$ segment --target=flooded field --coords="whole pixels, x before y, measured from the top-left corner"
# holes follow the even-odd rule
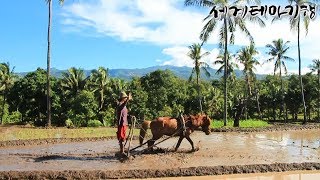
[[[115,154],[118,150],[118,145],[116,140],[109,140],[90,142],[80,142],[49,145],[27,146],[20,146],[4,148],[0,148],[0,172],[11,171],[61,171],[65,170],[76,171],[84,170],[89,171],[129,170],[127,171],[144,170],[156,170],[179,169],[196,167],[239,166],[251,165],[254,173],[254,165],[267,165],[280,163],[301,163],[306,162],[320,164],[320,130],[301,130],[297,131],[288,131],[253,133],[213,133],[208,136],[201,132],[197,132],[191,135],[196,146],[199,147],[199,151],[193,152],[188,151],[192,149],[190,145],[185,139],[182,143],[178,152],[171,152],[177,142],[177,138],[172,138],[157,146],[162,150],[157,154],[139,154],[139,151],[145,147],[138,149],[135,153],[134,158],[124,162],[119,161]],[[138,141],[134,140],[132,148],[138,145]],[[271,168],[264,171],[283,171]],[[220,173],[211,173],[213,174],[224,174],[223,167]],[[234,173],[241,173],[233,169]],[[294,168],[287,170],[295,170]]]

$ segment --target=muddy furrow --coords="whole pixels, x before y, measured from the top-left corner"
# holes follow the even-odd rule
[[[3,147],[23,146],[28,146],[41,145],[52,144],[71,143],[75,142],[100,141],[116,139],[116,136],[111,136],[109,137],[98,137],[80,138],[59,138],[41,139],[22,140],[0,141],[0,148]],[[136,140],[139,138],[137,137],[133,137],[134,140]]]
[[[70,170],[60,171],[14,171],[0,172],[0,179],[108,179],[131,178],[144,178],[167,177],[192,176],[222,175],[234,174],[255,173],[280,172],[287,171],[310,170],[320,170],[320,163],[292,163],[288,164],[284,163],[278,163],[276,164],[269,164],[247,165],[225,166],[203,167],[177,168],[173,169],[157,170],[148,169],[136,170],[108,170],[110,171],[96,170],[88,171],[84,170],[74,171]]]

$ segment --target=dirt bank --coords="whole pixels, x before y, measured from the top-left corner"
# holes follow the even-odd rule
[[[240,128],[242,127],[236,128],[223,128],[225,127],[219,128],[212,128],[211,131],[214,132],[267,132],[280,131],[299,130],[319,129],[320,129],[320,124],[315,123],[305,124],[307,125],[293,124],[287,124],[277,123],[268,127],[254,128]]]
[[[279,172],[286,171],[309,170],[320,170],[320,163],[278,163],[274,164],[269,164],[247,165],[225,166],[203,167],[177,168],[172,169],[154,170],[149,169],[129,170],[111,170],[107,171],[99,170],[85,171],[87,170],[73,171],[69,170],[61,171],[18,171],[0,172],[0,179],[107,179],[130,178],[143,178],[166,177],[193,176],[218,175],[231,174],[254,173]]]

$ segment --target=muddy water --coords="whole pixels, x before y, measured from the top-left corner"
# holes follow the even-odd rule
[[[235,165],[258,164],[316,162],[320,162],[320,130],[302,130],[300,131],[273,132],[263,133],[213,133],[208,136],[201,132],[194,133],[191,137],[200,150],[195,152],[188,152],[191,148],[189,143],[185,139],[182,143],[180,148],[177,153],[171,152],[177,142],[177,138],[170,139],[159,145],[159,148],[167,148],[168,152],[156,154],[148,154],[136,155],[134,159],[122,163],[114,156],[118,148],[117,140],[111,140],[92,142],[83,142],[62,144],[18,147],[4,148],[0,148],[0,171],[17,170],[15,171],[46,170],[113,170],[124,169],[128,170],[135,169],[159,169],[182,168],[204,166],[214,166],[225,165],[230,166]],[[132,146],[138,145],[137,139]]]
[[[149,180],[164,180],[162,179],[171,180],[200,180],[236,180],[234,179],[241,180],[319,180],[320,178],[320,171],[294,171],[292,172],[271,173],[265,173],[245,174],[226,175],[212,176],[198,176],[188,177],[160,178],[149,178]]]

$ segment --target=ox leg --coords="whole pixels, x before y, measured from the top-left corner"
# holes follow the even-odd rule
[[[192,151],[195,151],[194,144],[190,137],[188,136],[185,138],[188,140],[192,147]]]
[[[185,137],[181,135],[175,148],[175,151],[177,151],[181,143],[184,138]]]
[[[152,139],[148,140],[148,150],[149,148],[152,152],[153,150],[153,145],[154,145],[156,140],[160,139],[162,136],[157,135],[153,135]]]
[[[152,147],[154,144],[156,140],[152,139],[151,139],[149,140],[148,141],[148,150],[149,148],[152,152],[153,151],[153,147]]]

